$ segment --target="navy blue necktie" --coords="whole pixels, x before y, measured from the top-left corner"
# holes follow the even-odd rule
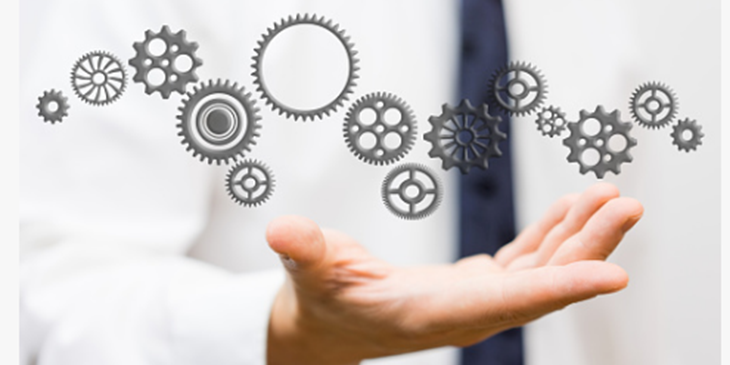
[[[462,257],[482,253],[494,254],[500,247],[514,239],[515,233],[509,118],[505,114],[500,114],[504,122],[500,124],[500,129],[509,137],[499,145],[504,155],[489,160],[489,170],[471,169],[469,174],[462,175],[460,183],[460,253]],[[461,23],[462,47],[460,74],[460,98],[468,98],[475,106],[488,101],[488,85],[493,72],[508,63],[506,31],[502,4],[501,0],[462,0]],[[523,365],[523,351],[522,328],[517,328],[503,332],[479,344],[466,348],[462,352],[461,365]],[[497,115],[497,109],[490,105],[489,109],[492,115]]]

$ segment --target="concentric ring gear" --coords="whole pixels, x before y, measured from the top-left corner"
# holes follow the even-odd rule
[[[219,79],[215,83],[211,80],[194,87],[192,92],[188,92],[179,109],[181,113],[176,117],[181,121],[177,126],[180,130],[178,135],[183,137],[182,144],[187,145],[187,150],[192,151],[194,157],[198,157],[202,161],[207,160],[209,164],[215,163],[227,163],[238,156],[243,156],[255,143],[254,139],[259,136],[259,120],[258,111],[250,93],[245,93],[244,87],[239,87],[236,83],[230,84],[228,80],[223,82]]]
[[[378,165],[387,165],[399,160],[409,152],[415,142],[416,136],[416,126],[415,117],[411,109],[402,99],[389,93],[377,92],[365,96],[353,103],[346,116],[343,130],[346,143],[354,155],[366,163]],[[361,141],[367,135],[373,136],[375,142],[372,147],[364,146]],[[375,116],[373,122],[362,117],[365,111],[372,111]],[[397,137],[399,144],[395,147],[389,145],[388,140]],[[390,115],[396,116],[392,111],[397,111],[397,121],[391,120]]]
[[[129,60],[129,65],[136,69],[133,81],[145,84],[145,94],[151,94],[158,91],[163,99],[168,99],[173,91],[184,95],[188,83],[197,82],[199,78],[194,71],[204,63],[194,54],[198,48],[197,42],[187,42],[186,37],[186,32],[181,30],[173,34],[165,24],[158,33],[148,29],[145,33],[145,39],[140,42],[135,42],[133,46],[136,52],[135,57]],[[165,80],[156,85],[149,80],[149,73],[155,70],[162,71]],[[155,56],[150,50],[150,44],[156,40],[161,40],[164,44],[164,51],[155,52],[160,54]]]
[[[428,121],[432,126],[432,130],[424,135],[424,139],[432,143],[432,148],[429,152],[429,156],[443,159],[442,168],[447,170],[455,166],[459,168],[462,174],[467,174],[473,166],[488,169],[488,158],[493,157],[499,157],[503,154],[499,148],[499,143],[507,138],[506,134],[499,130],[498,126],[502,121],[501,117],[490,115],[486,103],[477,108],[473,107],[467,99],[463,99],[459,105],[454,108],[445,103],[442,108],[442,114],[438,116],[431,116]]]
[[[568,123],[567,127],[570,132],[569,136],[563,140],[563,144],[571,149],[567,158],[568,162],[574,162],[580,164],[580,173],[585,174],[592,170],[598,179],[602,179],[607,171],[611,171],[615,174],[620,174],[620,164],[632,162],[633,158],[629,153],[630,149],[637,145],[637,141],[630,136],[631,122],[621,122],[618,110],[614,110],[611,114],[607,114],[602,106],[598,106],[594,112],[590,113],[584,110],[580,111],[580,119],[576,122]],[[588,165],[582,160],[584,152],[590,149],[597,151],[599,156],[598,161],[592,165]],[[609,146],[613,136],[622,136],[625,140],[625,145],[621,151],[615,151]],[[594,135],[590,135],[585,132],[585,124],[590,120],[596,120],[601,127]]]
[[[36,106],[39,111],[38,114],[46,122],[53,124],[62,122],[63,118],[67,116],[69,107],[67,97],[63,96],[61,92],[51,89],[50,91],[46,91],[38,98],[39,102]]]
[[[350,37],[333,22],[317,15],[303,14],[297,14],[296,17],[291,16],[274,24],[273,28],[268,28],[262,39],[258,42],[252,64],[254,81],[257,85],[257,89],[268,106],[269,104],[273,111],[278,111],[279,115],[285,114],[288,119],[293,116],[296,121],[301,117],[304,121],[316,118],[322,119],[324,114],[329,116],[331,112],[335,112],[349,97],[356,85],[355,80],[359,77],[356,72],[360,69],[357,65],[359,60],[354,56],[358,53],[354,50],[354,46],[350,41]],[[318,26],[328,31],[336,37],[345,49],[349,62],[347,80],[345,85],[337,97],[326,105],[310,110],[301,110],[287,106],[273,96],[265,82],[262,71],[264,55],[267,48],[276,35],[291,27],[306,24]]]
[[[698,146],[702,144],[702,139],[704,135],[701,130],[702,128],[696,121],[688,119],[680,120],[673,128],[671,135],[673,139],[673,144],[677,146],[680,151],[690,152],[696,150]],[[691,132],[691,137],[687,139],[683,137],[686,131]]]
[[[546,96],[547,90],[546,82],[540,72],[532,65],[522,62],[513,62],[508,65],[497,70],[493,75],[489,83],[489,95],[490,105],[493,105],[511,115],[519,116],[531,113],[542,104]]]
[[[381,191],[385,206],[394,214],[402,219],[415,220],[425,218],[434,212],[440,204],[442,197],[442,185],[436,174],[424,165],[413,163],[407,163],[399,166],[390,171],[384,180]]]
[[[671,89],[665,85],[657,82],[650,82],[642,85],[635,90],[630,100],[630,109],[634,120],[640,125],[647,128],[654,129],[661,128],[671,123],[674,119],[678,110],[678,103],[675,95]]]
[[[567,122],[565,118],[565,114],[557,107],[550,106],[550,107],[545,108],[538,114],[538,118],[536,120],[537,130],[541,132],[543,136],[555,137],[560,135],[566,128]]]
[[[72,88],[77,96],[85,102],[97,106],[101,106],[109,104],[117,100],[124,93],[126,86],[126,71],[121,62],[116,56],[104,51],[94,51],[84,55],[77,60],[74,65],[71,72],[71,82]]]
[[[241,205],[249,207],[257,206],[267,201],[272,194],[275,186],[275,181],[272,173],[266,165],[256,160],[247,159],[237,164],[230,169],[226,179],[226,187],[229,195],[233,201]]]

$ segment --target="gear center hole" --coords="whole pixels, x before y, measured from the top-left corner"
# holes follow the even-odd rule
[[[250,176],[248,177],[247,177],[243,180],[242,185],[245,190],[250,191],[252,190],[257,186],[257,182],[255,178],[251,176]]]
[[[45,110],[50,113],[55,113],[59,108],[59,104],[55,101],[49,101],[45,106]]]
[[[209,129],[212,133],[220,135],[225,134],[230,128],[232,123],[227,113],[221,110],[213,110],[209,115],[206,121]]]
[[[520,99],[525,97],[527,93],[528,88],[525,82],[520,79],[514,79],[509,82],[508,88],[508,92],[512,98],[518,98]]]
[[[409,199],[414,200],[421,195],[421,191],[420,187],[416,184],[414,183],[410,183],[405,187],[404,191],[404,195]]]
[[[463,129],[459,131],[459,132],[456,139],[459,144],[463,145],[467,145],[473,142],[475,138],[474,132],[468,129]]]
[[[662,107],[662,104],[658,99],[654,98],[650,98],[649,100],[648,98],[646,105],[647,111],[651,113],[651,114],[655,114],[661,111]]]
[[[91,80],[95,85],[101,85],[107,82],[107,78],[106,74],[100,71],[97,71],[92,75]]]
[[[682,140],[686,142],[692,140],[694,136],[694,134],[691,130],[687,129],[687,130],[682,131],[681,136]]]
[[[282,31],[273,37],[261,56],[261,81],[265,83],[270,95],[286,107],[304,111],[322,108],[337,99],[347,85],[350,67],[348,55],[343,45],[337,37],[328,30],[318,25],[308,24],[296,24]]]

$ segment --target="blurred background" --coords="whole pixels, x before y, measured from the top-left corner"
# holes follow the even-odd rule
[[[72,226],[97,232],[120,227],[138,241],[189,242],[188,255],[238,274],[279,268],[278,257],[268,250],[263,233],[266,222],[281,214],[300,214],[352,235],[375,255],[400,266],[452,262],[457,258],[457,171],[443,172],[440,160],[428,158],[429,144],[420,139],[402,162],[421,162],[439,172],[447,192],[439,211],[423,221],[407,222],[392,215],[381,205],[380,184],[390,168],[367,165],[354,158],[342,139],[342,121],[351,102],[370,92],[387,91],[402,97],[415,111],[420,136],[429,130],[428,116],[440,114],[442,103],[457,103],[460,2],[433,0],[347,2],[335,1],[139,1],[119,2],[34,0],[21,2],[21,218],[31,223],[53,215]],[[634,161],[623,165],[619,177],[609,173],[605,178],[645,205],[645,215],[610,259],[627,270],[632,280],[625,291],[572,306],[530,324],[525,329],[527,365],[577,365],[718,364],[720,357],[720,35],[719,0],[678,1],[644,0],[504,0],[511,59],[533,63],[545,77],[549,89],[545,104],[561,107],[568,120],[577,120],[580,110],[620,110],[622,121],[630,121],[629,99],[636,88],[647,81],[660,81],[671,87],[679,100],[679,117],[697,120],[706,136],[698,150],[687,154],[671,144],[670,128],[651,130],[635,125],[631,133],[639,142],[631,151]],[[79,56],[96,49],[108,50],[125,61],[133,56],[132,43],[143,39],[145,29],[159,30],[162,24],[187,31],[187,38],[198,43],[203,66],[197,71],[201,81],[221,78],[239,82],[249,91],[255,90],[250,65],[256,43],[267,28],[284,16],[312,11],[334,20],[352,37],[361,69],[354,92],[345,106],[320,122],[295,122],[275,113],[255,94],[262,118],[262,135],[250,156],[263,161],[274,170],[278,185],[271,200],[257,209],[244,209],[230,201],[222,184],[228,168],[200,163],[181,146],[175,125],[181,98],[177,93],[168,100],[144,94],[142,85],[131,82],[120,100],[103,108],[88,106],[75,97],[69,85],[69,70]],[[567,162],[562,138],[547,138],[537,131],[533,117],[512,118],[518,230],[539,218],[550,204],[565,193],[580,191],[596,181],[594,174],[580,175],[577,164]],[[276,39],[267,54],[266,82],[284,102],[303,107],[319,104],[338,91],[345,79],[345,55],[338,43],[320,32],[305,31]],[[34,107],[42,91],[53,87],[64,91],[72,105],[64,124],[51,126],[41,122]],[[371,364],[457,364],[457,349],[447,348],[365,362]],[[187,224],[167,219],[172,212],[189,211]],[[153,229],[139,222],[160,221]]]

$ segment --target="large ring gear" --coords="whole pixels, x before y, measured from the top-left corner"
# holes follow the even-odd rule
[[[702,144],[702,139],[704,135],[701,131],[701,127],[695,120],[686,119],[678,122],[673,128],[671,135],[673,139],[673,144],[677,146],[680,151],[690,152],[696,150],[697,147]],[[689,133],[689,137],[685,136]]]
[[[344,103],[352,92],[355,85],[355,81],[359,76],[355,73],[360,69],[357,65],[358,60],[355,56],[357,52],[353,49],[354,45],[350,41],[350,37],[345,35],[344,30],[339,29],[339,25],[335,24],[330,20],[314,15],[304,14],[303,16],[299,14],[294,17],[290,16],[274,24],[273,28],[269,28],[258,43],[253,60],[253,70],[254,82],[258,85],[257,90],[261,92],[261,96],[274,111],[278,111],[279,115],[286,114],[287,119],[293,116],[295,120],[302,118],[305,122],[308,118],[313,121],[315,117],[321,119],[324,114],[328,116]],[[266,49],[274,38],[283,31],[297,25],[307,24],[318,26],[328,31],[336,37],[343,46],[347,54],[349,63],[347,81],[343,88],[336,98],[324,106],[309,110],[301,110],[287,106],[273,96],[263,78],[263,62]]]
[[[220,79],[215,83],[211,80],[194,87],[192,92],[188,92],[180,108],[179,122],[179,135],[183,137],[182,142],[196,156],[202,161],[206,160],[210,163],[227,163],[238,156],[243,156],[255,143],[254,139],[259,136],[259,122],[258,110],[250,94],[245,92],[243,87],[239,87],[236,83],[230,84],[228,80],[222,83]]]
[[[409,152],[416,140],[416,126],[415,117],[409,106],[401,99],[389,93],[376,92],[362,97],[353,104],[347,114],[344,125],[344,135],[346,143],[354,155],[366,163],[378,165],[387,165],[399,160]]]
[[[44,121],[53,124],[62,122],[63,118],[68,115],[69,106],[67,102],[68,101],[67,97],[63,96],[61,92],[54,89],[49,90],[51,91],[45,91],[38,99],[39,102],[36,106],[38,110],[38,115],[43,118]]]
[[[202,60],[196,57],[195,53],[198,48],[198,43],[186,41],[186,32],[181,30],[173,34],[167,25],[161,27],[160,32],[156,33],[151,30],[145,31],[145,40],[132,44],[136,52],[135,57],[129,60],[129,65],[135,68],[136,72],[133,77],[133,81],[145,84],[145,94],[151,94],[156,91],[160,93],[163,99],[168,99],[173,91],[184,95],[187,84],[199,80],[195,72],[198,67],[202,65]],[[163,80],[155,80],[149,75],[153,72],[157,73]],[[153,42],[164,48],[155,50]]]
[[[536,120],[537,130],[541,132],[543,136],[555,137],[560,135],[565,130],[567,122],[565,118],[565,114],[557,107],[550,106],[550,107],[545,108],[538,114],[538,118]]]
[[[267,166],[262,163],[255,160],[247,159],[237,164],[230,169],[226,179],[226,187],[231,199],[243,206],[251,207],[260,205],[268,199],[273,192],[275,184],[273,175]]]
[[[496,71],[489,83],[489,94],[490,104],[495,106],[509,114],[519,116],[531,113],[542,104],[546,96],[546,82],[538,70],[533,66],[529,64],[521,62],[513,62],[508,65]]]
[[[114,102],[123,94],[126,86],[126,72],[122,64],[115,56],[103,51],[95,51],[86,54],[77,60],[72,69],[71,74],[71,84],[74,91],[77,96],[84,101],[92,105],[101,106]]]
[[[441,183],[434,172],[425,166],[413,163],[397,166],[388,174],[384,180],[381,191],[384,204],[392,213],[401,218],[411,220],[422,219],[433,213],[439,207],[442,197],[442,190]]]
[[[467,174],[472,167],[488,168],[488,158],[493,157],[500,157],[502,153],[498,144],[508,136],[497,128],[502,121],[500,117],[490,115],[486,103],[477,108],[473,107],[468,99],[463,99],[457,107],[452,107],[447,104],[442,105],[442,115],[429,117],[429,122],[432,126],[432,130],[424,135],[424,139],[433,144],[428,156],[442,158],[442,168],[447,170],[453,167],[458,167],[462,174]]]
[[[630,110],[635,121],[640,125],[652,129],[661,128],[671,123],[677,113],[678,105],[676,98],[672,90],[663,84],[655,82],[651,82],[641,85],[633,94],[630,101]]]
[[[630,149],[637,145],[637,141],[630,136],[631,122],[621,122],[618,109],[608,115],[602,106],[598,106],[594,112],[590,113],[584,110],[580,111],[580,119],[567,125],[570,134],[562,143],[571,150],[566,160],[580,164],[580,173],[585,174],[592,170],[598,179],[602,179],[607,171],[611,171],[615,174],[620,174],[620,164],[632,162],[632,157],[629,153]],[[596,163],[588,163],[584,161],[586,151],[594,150],[599,154]],[[595,120],[600,128],[596,131],[586,131],[586,122]],[[619,141],[622,137],[625,145],[617,151],[612,148],[613,140]]]

